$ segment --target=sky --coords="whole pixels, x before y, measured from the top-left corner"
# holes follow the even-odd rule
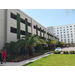
[[[47,28],[47,27],[52,26],[59,26],[63,25],[74,24],[75,22],[75,12],[69,11],[71,12],[68,11],[67,15],[66,13],[67,9],[19,9],[21,10],[25,13],[31,17],[35,20],[42,25]],[[69,10],[69,9],[68,8],[68,10]]]

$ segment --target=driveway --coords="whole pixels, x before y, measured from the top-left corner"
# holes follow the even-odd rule
[[[69,47],[67,48],[68,47],[64,48],[63,47],[62,51],[72,51],[70,50],[75,51],[75,47]]]

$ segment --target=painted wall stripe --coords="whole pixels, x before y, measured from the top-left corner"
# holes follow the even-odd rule
[[[20,39],[20,14],[17,13],[17,39]]]

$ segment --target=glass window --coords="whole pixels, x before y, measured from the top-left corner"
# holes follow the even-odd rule
[[[65,31],[65,29],[62,30]]]
[[[61,32],[60,32],[61,34],[63,33]]]
[[[71,37],[73,37],[72,34]]]
[[[62,27],[59,28],[62,29]]]
[[[72,28],[69,29],[72,30]]]
[[[64,33],[64,38],[66,38],[66,35]]]
[[[71,39],[71,42],[73,42],[73,39]]]
[[[60,40],[63,41],[63,39]]]
[[[63,28],[65,28],[64,26]]]
[[[59,34],[59,32],[56,33]]]
[[[48,30],[49,30],[49,29],[48,28]]]
[[[69,31],[66,32],[69,33]]]
[[[66,39],[64,39],[65,44],[66,43]]]
[[[59,29],[58,27],[57,29]]]
[[[57,31],[59,31],[58,29]]]
[[[74,26],[75,28],[75,25]]]
[[[61,29],[60,31],[62,31]]]
[[[72,32],[72,31],[71,30],[71,32]]]
[[[68,43],[70,43],[70,40],[68,38]]]
[[[68,26],[67,27],[68,29]]]
[[[64,33],[65,33],[65,32],[64,31]]]
[[[68,28],[67,30],[69,30]]]
[[[67,34],[68,39],[69,38],[69,34]]]
[[[71,25],[70,27],[72,27]]]

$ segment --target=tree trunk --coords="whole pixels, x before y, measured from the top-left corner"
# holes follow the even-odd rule
[[[29,56],[30,56],[34,55],[32,53],[32,46],[30,46],[29,49]]]

